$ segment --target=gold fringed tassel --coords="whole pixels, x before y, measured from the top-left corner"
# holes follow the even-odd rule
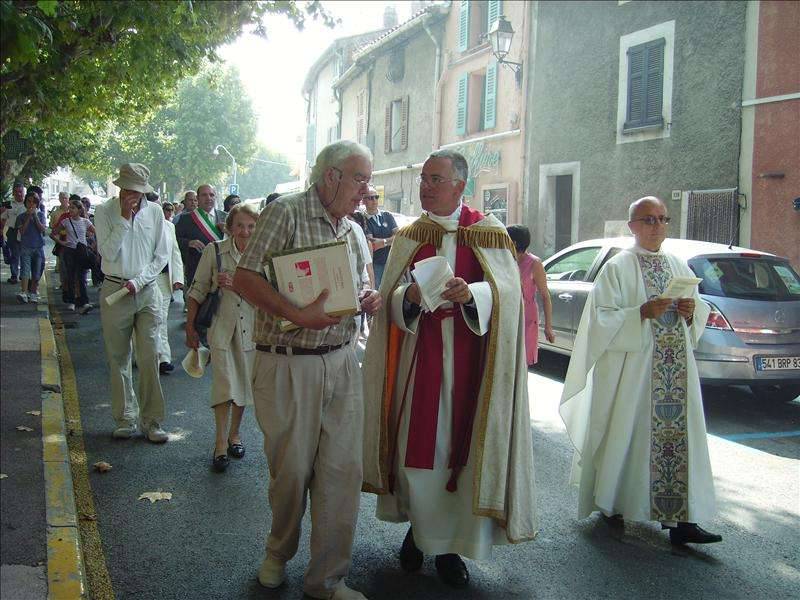
[[[441,248],[441,246],[445,230],[438,225],[430,222],[424,222],[420,220],[400,229],[396,235],[407,238],[421,244],[430,244],[437,248]]]
[[[502,249],[507,249],[516,255],[516,250],[513,242],[505,230],[474,227],[463,228],[459,226],[457,236],[457,244],[463,246]]]

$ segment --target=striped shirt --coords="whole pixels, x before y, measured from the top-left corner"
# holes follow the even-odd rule
[[[264,266],[271,255],[282,250],[307,247],[338,241],[346,241],[350,252],[356,289],[360,289],[360,275],[366,266],[352,222],[345,218],[339,220],[338,227],[334,226],[333,220],[323,207],[313,185],[305,191],[284,196],[269,204],[261,213],[254,232],[237,267],[257,272],[264,276]],[[257,344],[290,346],[310,349],[325,345],[339,345],[351,340],[356,332],[356,324],[352,318],[342,318],[339,324],[321,330],[301,329],[285,332],[280,331],[280,319],[257,309],[254,340]]]

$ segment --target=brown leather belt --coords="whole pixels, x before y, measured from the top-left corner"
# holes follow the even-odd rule
[[[307,348],[283,346],[274,346],[257,344],[255,348],[259,351],[290,356],[295,355],[323,355],[339,349],[349,344],[349,341],[343,344],[337,345],[325,345],[314,348]]]

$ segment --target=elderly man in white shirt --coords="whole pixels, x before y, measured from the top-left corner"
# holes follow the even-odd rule
[[[121,164],[119,177],[113,183],[120,188],[119,197],[111,199],[96,209],[95,224],[98,249],[102,257],[102,267],[105,278],[100,295],[101,319],[111,381],[111,406],[116,425],[112,435],[116,438],[128,439],[136,435],[139,421],[148,440],[155,443],[167,442],[168,437],[161,426],[164,416],[164,400],[159,380],[157,335],[160,321],[161,293],[155,281],[169,260],[169,249],[164,216],[159,205],[147,201],[143,195],[154,190],[149,184],[149,171],[146,166],[134,163]],[[131,336],[136,338],[138,377],[138,399],[133,390],[131,370]],[[111,305],[105,299],[124,288],[129,293]]]

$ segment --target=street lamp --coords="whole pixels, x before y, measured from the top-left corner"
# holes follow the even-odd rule
[[[237,166],[236,159],[224,145],[219,144],[213,149],[213,154],[218,157],[220,147],[232,160],[233,185],[236,185],[237,179]]]
[[[519,62],[506,61],[505,58],[510,50],[511,44],[515,33],[511,24],[502,14],[492,25],[488,32],[488,36],[490,41],[493,53],[496,58],[498,63],[506,66],[515,72],[517,85],[521,87],[522,75],[522,69],[523,63]]]

